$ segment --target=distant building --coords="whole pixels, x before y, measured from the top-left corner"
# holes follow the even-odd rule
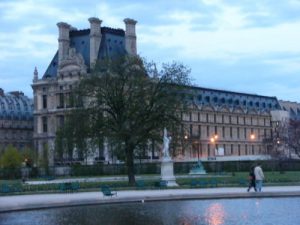
[[[125,54],[136,55],[136,40],[135,27],[136,21],[129,19],[123,19],[126,27],[125,31],[121,29],[114,29],[100,26],[102,21],[97,18],[89,18],[90,28],[83,30],[78,30],[66,23],[62,22],[57,24],[59,30],[58,49],[43,76],[39,79],[37,69],[35,69],[32,87],[34,95],[34,116],[35,120],[34,129],[34,144],[40,155],[46,147],[49,152],[49,161],[52,165],[55,160],[54,146],[55,142],[55,135],[58,128],[64,124],[65,113],[73,107],[69,99],[72,88],[81,77],[89,73],[96,61],[116,55]],[[102,152],[98,154],[97,158],[103,158]],[[75,156],[67,160],[71,160],[79,156]]]
[[[33,131],[33,101],[21,92],[17,91],[8,93],[4,93],[4,90],[0,88],[0,150],[5,148],[9,145],[13,145],[15,147],[20,150],[24,149],[26,147],[32,147]]]
[[[282,109],[283,110],[287,111],[289,114],[289,118],[293,120],[300,120],[300,103],[288,101],[279,100],[279,103]]]
[[[189,93],[185,94],[190,103],[190,112],[181,116],[185,124],[185,138],[191,144],[191,148],[184,149],[182,156],[178,157],[184,161],[197,159],[198,157],[202,160],[253,160],[257,159],[268,158],[270,154],[269,150],[264,144],[264,138],[270,136],[273,128],[272,123],[272,117],[271,112],[281,110],[276,97],[270,97],[253,94],[240,93],[236,92],[198,87],[191,87]]]
[[[174,160],[181,161],[195,161],[199,158],[203,160],[252,160],[269,158],[273,150],[265,144],[264,140],[272,135],[274,128],[274,120],[273,115],[285,115],[276,97],[272,97],[199,87],[189,87],[186,93],[186,97],[190,103],[190,111],[182,115],[184,135],[183,140],[187,145],[178,146],[179,153]],[[32,87],[34,95],[34,145],[40,154],[46,146],[49,151],[49,160],[50,164],[56,163],[54,150],[55,136],[57,129],[64,124],[65,113],[73,108],[69,99],[72,88],[81,77],[89,73],[96,60],[121,54],[137,55],[136,42],[135,21],[131,19],[124,19],[126,30],[101,27],[101,20],[94,18],[89,18],[90,29],[78,30],[65,23],[57,23],[59,31],[58,49],[43,76],[39,79],[37,70],[35,69]],[[117,162],[116,158],[109,154],[109,145],[105,143],[92,160],[101,158],[109,162]],[[154,150],[154,144],[150,145],[143,158],[149,160],[158,160],[159,152]],[[69,160],[79,158],[75,153]]]

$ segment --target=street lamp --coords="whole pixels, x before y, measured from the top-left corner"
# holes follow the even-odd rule
[[[214,136],[210,138],[210,142],[215,145],[215,149],[216,147],[216,141],[217,143],[218,136],[216,133]],[[216,157],[216,153],[215,151],[215,155]]]

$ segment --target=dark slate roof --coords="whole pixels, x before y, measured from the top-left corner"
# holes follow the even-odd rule
[[[205,88],[192,86],[188,87],[188,91],[185,96],[188,101],[192,102],[197,105],[219,107],[226,107],[230,109],[241,108],[248,111],[249,110],[264,111],[268,112],[271,110],[277,110],[281,108],[278,101],[276,97],[271,97],[254,94],[241,93],[223,90]]]
[[[0,95],[0,119],[17,120],[33,120],[33,101],[22,93],[18,92],[10,92],[12,93],[4,94]]]
[[[44,78],[48,78],[55,77],[57,75],[58,63],[58,51],[57,51],[48,67],[43,77]]]
[[[296,120],[300,120],[300,103],[295,102],[285,101],[280,100],[279,103],[282,109],[289,112],[289,115],[291,119]]]
[[[101,27],[101,33],[102,35],[98,57],[100,60],[106,57],[113,57],[117,55],[126,54],[125,45],[125,34],[124,30],[120,29],[116,29],[105,27]],[[81,53],[83,57],[86,66],[89,70],[90,64],[90,39],[89,35],[90,33],[90,29],[85,29],[83,30],[74,30],[70,31],[70,47],[75,48],[77,53]],[[57,51],[51,62],[48,67],[43,77],[43,78],[52,77],[56,77],[57,73],[58,65],[58,51]]]

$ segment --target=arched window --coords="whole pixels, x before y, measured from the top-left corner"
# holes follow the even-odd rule
[[[218,97],[214,97],[213,99],[214,103],[217,103],[218,101]]]

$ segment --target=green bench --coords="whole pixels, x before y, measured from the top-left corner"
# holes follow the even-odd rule
[[[117,192],[115,191],[111,191],[110,187],[108,186],[101,186],[101,192],[103,193],[104,197],[106,196],[110,196],[111,197],[115,195],[117,196]]]

